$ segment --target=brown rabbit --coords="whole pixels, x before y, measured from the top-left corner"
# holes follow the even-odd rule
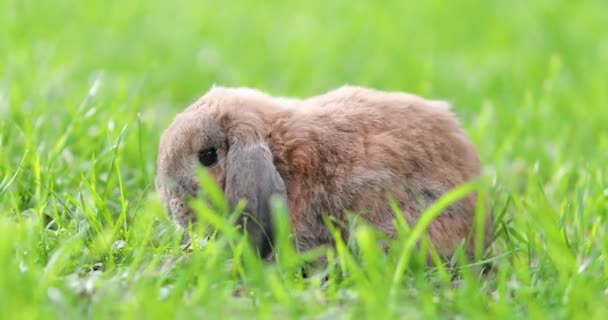
[[[346,86],[322,95],[302,100],[273,97],[253,89],[214,87],[177,117],[161,137],[158,159],[157,190],[177,225],[184,227],[196,219],[186,202],[187,197],[198,195],[199,190],[195,172],[196,165],[206,167],[215,179],[232,205],[244,198],[248,203],[246,209],[259,223],[246,225],[253,243],[264,257],[271,252],[273,232],[269,200],[272,195],[281,195],[287,199],[291,224],[297,247],[302,250],[334,242],[323,220],[323,214],[345,221],[345,212],[360,213],[363,218],[390,236],[395,236],[394,213],[389,204],[387,193],[397,201],[408,223],[413,224],[423,210],[447,191],[478,176],[481,170],[477,152],[446,103],[428,100],[403,93],[385,92],[354,86]],[[428,237],[441,255],[449,257],[458,244],[469,237],[473,224],[476,195],[471,194],[447,208],[428,228]],[[490,216],[486,218],[484,247],[488,245],[491,229]],[[473,240],[466,244],[467,253],[472,253]],[[342,236],[349,236],[344,228]]]

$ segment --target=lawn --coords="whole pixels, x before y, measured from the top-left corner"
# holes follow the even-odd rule
[[[604,0],[570,1],[311,1],[295,3],[280,1],[135,1],[0,0],[0,319],[66,319],[299,318],[336,319],[349,318],[458,319],[491,318],[608,319],[608,75],[608,2]],[[190,248],[181,247],[181,234],[175,230],[153,189],[158,138],[173,116],[214,84],[255,87],[275,95],[311,96],[347,83],[449,100],[478,149],[485,169],[482,187],[494,211],[495,241],[483,257],[493,268],[484,274],[475,261],[454,261],[451,267],[421,268],[414,250],[397,250],[384,257],[372,244],[376,235],[366,226],[356,227],[355,251],[348,251],[345,244],[330,252],[330,267],[302,275],[300,268],[310,257],[295,253],[289,245],[285,224],[281,228],[281,261],[271,265],[261,265],[229,230],[228,219],[216,212],[200,213],[223,231],[213,242],[193,235]]]

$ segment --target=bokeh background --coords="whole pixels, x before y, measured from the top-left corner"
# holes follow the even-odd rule
[[[487,165],[511,167],[518,164],[540,162],[543,170],[572,161],[584,161],[606,152],[606,137],[597,134],[606,126],[606,77],[608,65],[608,35],[604,1],[587,1],[578,3],[547,1],[430,1],[426,2],[394,1],[376,2],[314,1],[297,4],[278,1],[174,1],[18,1],[4,0],[1,8],[0,49],[3,53],[0,109],[8,122],[32,127],[38,120],[47,146],[57,141],[69,121],[92,127],[89,138],[106,137],[97,128],[103,128],[113,119],[117,130],[141,112],[146,125],[153,126],[145,140],[153,141],[174,113],[201,95],[213,84],[256,87],[274,94],[304,96],[317,94],[347,83],[369,86],[381,89],[407,91],[430,97],[450,100],[478,145]],[[150,167],[154,143],[145,143],[146,162],[136,165]],[[88,150],[71,149],[81,157],[88,157],[94,144],[80,141]],[[97,90],[93,98],[78,110],[95,81]],[[95,117],[75,119],[95,107]],[[561,154],[556,148],[570,151]]]

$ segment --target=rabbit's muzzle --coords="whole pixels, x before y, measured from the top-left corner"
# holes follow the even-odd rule
[[[195,219],[195,215],[193,211],[189,207],[184,200],[178,197],[170,199],[167,204],[170,213],[172,217],[174,222],[181,228],[186,228],[190,224],[194,223]]]
[[[192,209],[189,207],[187,202],[190,198],[198,196],[199,186],[193,179],[183,179],[179,181],[173,181],[171,183],[164,185],[161,192],[164,204],[166,209],[173,219],[174,223],[181,228],[185,228],[189,225],[195,223],[196,217]]]

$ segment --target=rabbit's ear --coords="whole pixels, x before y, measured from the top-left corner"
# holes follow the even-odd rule
[[[266,257],[272,250],[274,234],[270,200],[274,194],[286,198],[286,190],[284,182],[274,166],[271,152],[263,143],[245,143],[231,144],[227,156],[225,193],[233,208],[240,199],[245,199],[247,203],[244,214],[240,219],[240,223],[247,232],[252,243],[259,251],[262,257]]]

